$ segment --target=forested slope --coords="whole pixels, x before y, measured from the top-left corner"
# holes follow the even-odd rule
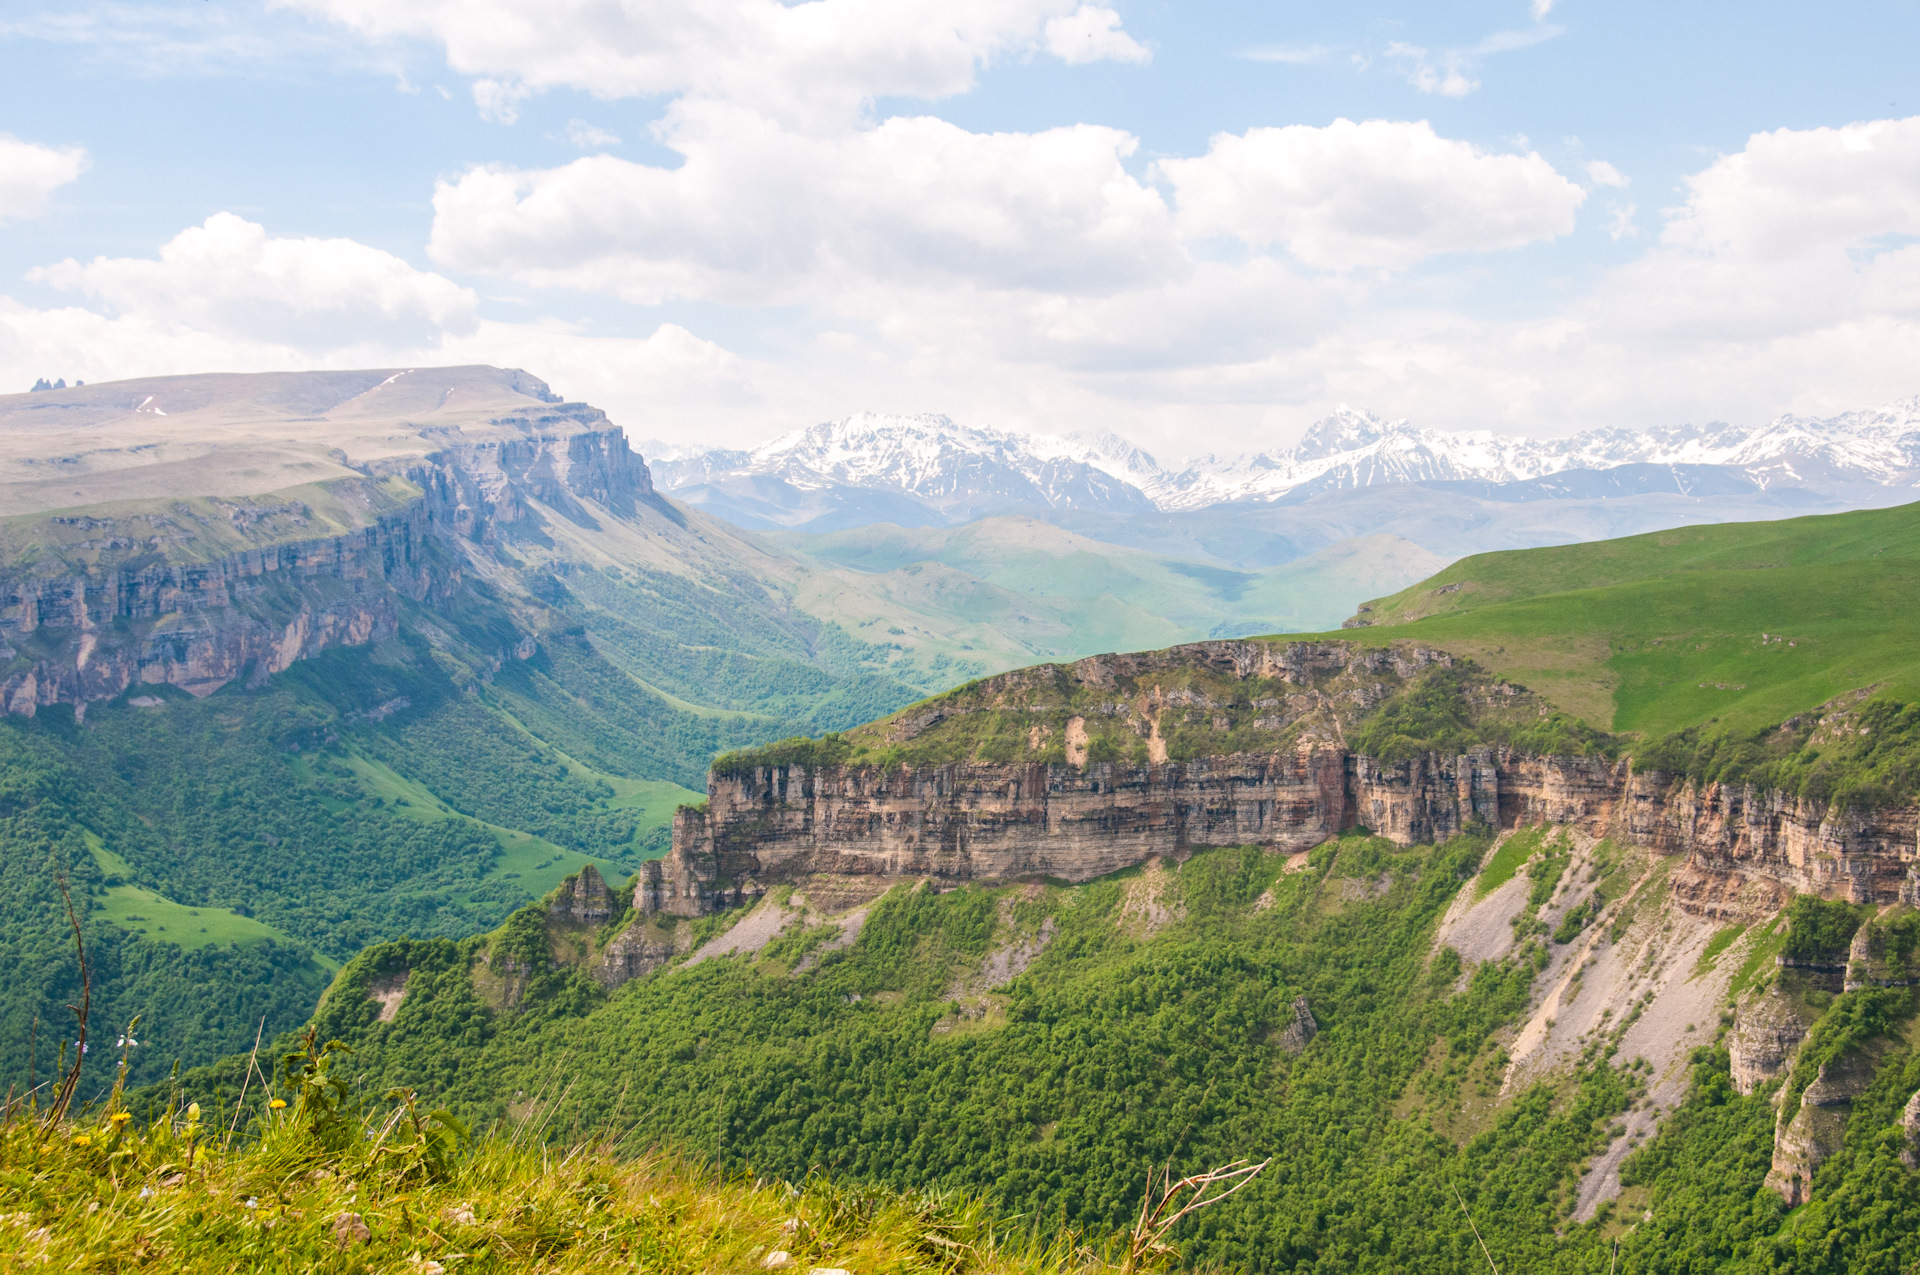
[[[1631,903],[1632,856],[1618,851],[1569,860],[1565,841],[1521,836],[1491,857],[1486,833],[1408,849],[1359,832],[1292,862],[1250,849],[1210,851],[1074,887],[1030,883],[936,893],[910,885],[829,918],[793,894],[761,904],[786,924],[768,935],[765,913],[709,919],[683,938],[676,963],[609,996],[580,957],[633,920],[618,913],[596,931],[531,908],[491,938],[378,946],[354,960],[330,992],[313,1026],[350,1044],[360,1086],[412,1086],[481,1127],[508,1126],[531,1110],[550,1111],[555,1132],[617,1131],[627,1151],[674,1145],[724,1168],[800,1179],[815,1171],[903,1190],[953,1186],[1052,1230],[1113,1235],[1131,1223],[1149,1164],[1194,1169],[1245,1157],[1273,1162],[1252,1187],[1180,1235],[1189,1263],[1257,1271],[1465,1270],[1483,1259],[1462,1203],[1503,1270],[1602,1271],[1619,1241],[1619,1270],[1898,1270],[1920,1256],[1920,1175],[1904,1167],[1900,1106],[1920,1081],[1908,990],[1883,994],[1867,1036],[1889,1033],[1887,1062],[1855,1112],[1846,1146],[1820,1169],[1813,1204],[1792,1212],[1766,1182],[1774,1150],[1776,1085],[1744,1097],[1731,1082],[1724,1038],[1736,1002],[1768,984],[1774,950],[1730,930],[1700,965],[1723,961],[1716,1008],[1676,1033],[1687,1095],[1661,1129],[1626,1154],[1619,1198],[1586,1206],[1590,1169],[1662,1088],[1661,1065],[1622,1045],[1648,1004],[1596,1034],[1549,1074],[1509,1084],[1509,1054],[1541,981],[1580,948],[1582,911],[1553,905],[1593,862],[1615,934],[1673,926],[1661,906]],[[1490,897],[1514,881],[1525,899],[1507,955],[1471,961],[1438,936],[1455,901]],[[189,1095],[231,1105],[246,1071],[240,1058],[185,1078]],[[733,955],[693,960],[687,951],[735,935]],[[1827,998],[1843,1021],[1854,998]]]

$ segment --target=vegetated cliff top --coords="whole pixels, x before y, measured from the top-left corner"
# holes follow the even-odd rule
[[[886,718],[824,739],[795,739],[723,755],[713,763],[716,774],[741,774],[766,765],[1082,764],[1112,762],[1139,767],[1235,753],[1284,751],[1317,745],[1346,746],[1390,762],[1430,751],[1458,753],[1476,745],[1507,743],[1546,753],[1607,752],[1611,742],[1524,689],[1434,648],[1404,642],[1388,646],[1275,638],[1211,641],[1140,654],[1095,656],[1069,664],[1043,665],[990,677],[925,700]]]
[[[0,396],[0,543],[0,561],[13,566],[38,553],[112,553],[115,540],[158,538],[162,553],[194,541],[191,557],[335,534],[364,524],[417,492],[381,487],[365,473],[445,448],[451,443],[511,439],[532,432],[563,434],[606,425],[597,408],[559,402],[544,383],[522,371],[475,367],[174,376],[94,384],[62,390]],[[179,531],[154,523],[177,516],[188,519]]]
[[[1418,585],[1366,605],[1341,635],[1363,642],[1413,641],[1446,649],[1532,688],[1597,728],[1654,739],[1685,730],[1754,730],[1772,726],[1865,688],[1907,703],[1920,697],[1920,642],[1913,637],[1914,599],[1920,595],[1920,503],[1900,507],[1770,522],[1700,526],[1606,541],[1481,555],[1464,559]]]
[[[1920,595],[1920,503],[1896,508],[1774,522],[1707,526],[1579,545],[1478,555],[1367,608],[1341,633],[1195,644],[1145,656],[1113,656],[1017,671],[963,687],[837,737],[787,741],[718,758],[720,775],[778,762],[877,764],[978,762],[1153,761],[1289,748],[1310,737],[1340,742],[1382,760],[1491,743],[1555,752],[1634,753],[1636,764],[1868,805],[1909,799],[1920,787],[1920,644],[1912,635],[1913,598]],[[1233,668],[1232,650],[1306,663],[1289,675]],[[1068,719],[1078,716],[1083,743],[1069,741]]]

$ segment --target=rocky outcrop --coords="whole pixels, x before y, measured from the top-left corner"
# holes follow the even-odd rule
[[[1713,893],[1753,882],[1780,895],[1814,893],[1862,904],[1895,902],[1912,894],[1920,832],[1920,809],[1912,805],[1861,810],[1743,785],[1698,785],[1649,771],[1629,784],[1621,830],[1632,839],[1670,853],[1688,855],[1695,875],[1677,883],[1684,894],[1711,908]]]
[[[1854,1101],[1866,1092],[1873,1080],[1880,1059],[1868,1048],[1852,1048],[1823,1064],[1800,1096],[1798,1108],[1776,1133],[1774,1156],[1766,1184],[1792,1207],[1805,1202],[1810,1197],[1812,1178],[1820,1166],[1841,1148]]]
[[[1787,1075],[1794,1056],[1818,1015],[1798,997],[1785,993],[1777,984],[1764,991],[1743,998],[1736,1012],[1734,1027],[1727,1038],[1733,1085],[1744,1096]]]
[[[589,500],[618,517],[632,517],[643,503],[665,511],[677,520],[679,516],[656,492],[644,460],[630,449],[622,431],[607,422],[602,412],[583,404],[564,404],[540,411],[528,411],[494,424],[521,424],[528,432],[516,438],[453,441],[423,458],[385,462],[368,468],[370,473],[400,476],[421,489],[432,524],[444,533],[474,543],[493,544],[533,516],[541,505],[582,526],[598,525],[582,500]]]
[[[710,776],[707,811],[684,809],[676,815],[674,849],[665,864],[659,910],[689,916],[712,910],[720,896],[746,877],[784,880],[815,873],[874,873],[968,880],[1036,876],[1083,881],[1196,845],[1271,843],[1293,849],[1307,848],[1338,832],[1346,820],[1344,756],[1336,749],[1309,749],[1290,756],[1220,758],[1135,772],[1115,766],[959,766],[893,771],[861,767],[769,767],[743,776]]]
[[[671,854],[635,895],[637,909],[691,917],[739,902],[744,882],[789,880],[815,873],[915,876],[957,881],[1039,877],[1081,881],[1201,846],[1256,844],[1291,854],[1359,824],[1403,844],[1444,840],[1474,823],[1504,828],[1552,822],[1591,837],[1613,836],[1688,860],[1675,877],[1675,898],[1695,915],[1748,918],[1773,911],[1796,890],[1835,894],[1862,902],[1891,902],[1907,890],[1920,857],[1920,812],[1910,806],[1863,812],[1733,786],[1705,785],[1602,757],[1537,755],[1494,746],[1385,763],[1352,750],[1342,741],[1341,714],[1362,712],[1411,678],[1451,658],[1435,651],[1349,649],[1337,643],[1207,642],[1159,653],[1096,657],[1062,669],[1025,670],[993,679],[990,693],[1041,704],[1071,677],[1075,690],[1115,688],[1108,714],[1145,739],[1178,714],[1228,723],[1226,706],[1172,676],[1189,669],[1278,683],[1292,693],[1235,707],[1289,732],[1285,747],[1180,760],[1048,761],[932,765],[756,764],[709,775],[707,807],[677,813]],[[910,742],[965,708],[939,702],[885,726],[890,741]],[[1158,668],[1176,685],[1139,690]]]
[[[579,872],[563,881],[557,896],[549,906],[549,915],[586,927],[598,926],[613,918],[615,901],[604,879],[594,864],[590,862],[582,866]]]
[[[659,929],[637,920],[610,941],[587,967],[589,974],[602,985],[611,989],[665,966],[683,949],[681,937],[676,931]]]
[[[650,503],[678,521],[679,515],[655,493],[645,464],[597,410],[576,403],[526,410],[496,423],[523,427],[518,436],[467,440],[452,430],[441,450],[362,467],[365,476],[325,484],[326,510],[287,495],[179,504],[162,512],[60,515],[64,549],[0,567],[0,711],[31,715],[42,707],[110,700],[139,685],[170,685],[201,697],[237,680],[254,683],[334,647],[368,645],[396,635],[404,603],[451,595],[470,576],[488,571],[485,551],[545,510],[588,526],[595,520],[586,502],[623,517]],[[531,654],[530,640],[498,651],[498,660]],[[261,543],[229,552],[208,553],[206,547],[236,541]],[[316,537],[311,531],[343,523],[349,528]]]
[[[1909,987],[1920,983],[1920,918],[1910,906],[1898,904],[1861,925],[1851,942],[1845,976],[1844,990],[1849,992],[1869,988]]]
[[[1318,1026],[1311,1012],[1308,1000],[1305,996],[1296,998],[1292,1005],[1293,1019],[1278,1036],[1275,1043],[1282,1050],[1291,1054],[1299,1054],[1318,1033]]]
[[[417,506],[378,518],[373,525],[349,535],[283,544],[199,563],[148,563],[111,570],[35,579],[10,571],[0,580],[0,709],[31,716],[41,706],[111,699],[135,684],[166,684],[203,696],[236,679],[260,680],[329,648],[373,643],[396,633],[401,598],[423,596],[435,582],[425,545],[425,511]]]
[[[1904,1108],[1900,1120],[1900,1126],[1906,1136],[1906,1146],[1901,1155],[1902,1162],[1910,1169],[1920,1169],[1920,1091],[1916,1091],[1909,1099]]]

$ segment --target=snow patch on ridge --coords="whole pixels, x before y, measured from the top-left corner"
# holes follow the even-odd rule
[[[1786,414],[1757,429],[1716,423],[1645,430],[1599,429],[1560,439],[1537,439],[1478,430],[1436,431],[1343,405],[1287,448],[1222,456],[1204,455],[1171,467],[1111,431],[1033,434],[958,424],[946,416],[863,413],[789,432],[749,450],[650,446],[656,479],[664,490],[682,492],[713,484],[776,481],[801,492],[843,487],[899,493],[960,517],[1023,505],[1063,508],[1192,510],[1232,502],[1259,502],[1383,484],[1438,481],[1519,482],[1577,470],[1606,470],[1629,464],[1714,466],[1737,470],[1762,488],[1825,481],[1920,487],[1920,395],[1875,408],[1820,419]]]

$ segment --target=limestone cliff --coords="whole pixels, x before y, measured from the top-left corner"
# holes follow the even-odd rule
[[[1541,823],[1563,824],[1591,837],[1612,835],[1686,860],[1674,883],[1679,903],[1702,916],[1769,911],[1798,890],[1887,904],[1913,894],[1920,812],[1910,806],[1863,812],[1635,769],[1630,757],[1542,753],[1513,742],[1378,760],[1348,742],[1368,715],[1435,671],[1458,672],[1447,653],[1419,647],[1246,640],[1208,643],[1010,674],[865,729],[878,743],[861,754],[822,745],[814,756],[786,761],[775,749],[720,764],[709,777],[707,806],[677,813],[672,854],[639,882],[636,908],[690,916],[733,905],[764,884],[815,874],[875,874],[965,881],[1040,876],[1079,882],[1195,846],[1255,844],[1294,853],[1358,824],[1404,844],[1445,839],[1473,822],[1504,828]],[[1552,710],[1516,686],[1468,677],[1458,687],[1493,735],[1515,739]],[[957,759],[940,759],[943,736],[965,746]]]
[[[1819,1167],[1841,1149],[1854,1102],[1867,1092],[1886,1050],[1871,1046],[1851,1048],[1820,1066],[1814,1079],[1806,1085],[1790,1115],[1785,1110],[1776,1137],[1774,1154],[1766,1186],[1780,1194],[1791,1208],[1810,1198],[1812,1178]]]
[[[593,527],[595,512],[630,518],[643,503],[678,517],[654,492],[647,468],[600,411],[582,404],[559,403],[532,377],[486,369],[434,369],[420,374],[394,373],[369,390],[356,380],[333,386],[343,433],[324,461],[270,463],[288,430],[325,434],[327,415],[293,417],[297,427],[271,413],[286,401],[285,377],[230,378],[194,397],[166,420],[96,405],[71,423],[96,425],[118,442],[130,415],[159,440],[121,447],[112,468],[70,477],[69,506],[0,519],[0,711],[30,715],[53,703],[84,707],[142,685],[170,685],[202,697],[235,680],[255,682],[333,647],[366,645],[394,636],[407,605],[443,601],[475,577],[497,584],[511,572],[498,548],[550,516]],[[366,404],[372,392],[409,374],[416,378],[388,424]],[[190,464],[163,460],[202,432],[234,435]],[[529,653],[539,607],[522,599],[527,633],[487,655],[498,661]],[[64,461],[4,456],[0,468],[38,472]],[[269,490],[248,489],[308,472],[318,480]],[[31,484],[0,483],[29,500],[52,500]],[[172,382],[141,382],[143,402]],[[145,498],[89,500],[133,490]]]

